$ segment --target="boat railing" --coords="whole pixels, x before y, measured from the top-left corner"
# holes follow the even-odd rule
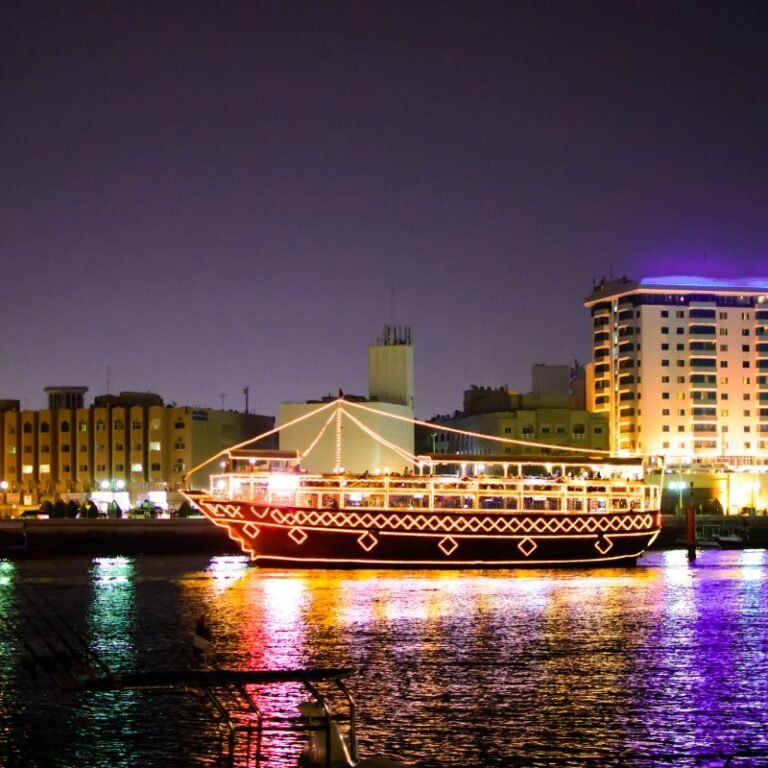
[[[408,510],[430,509],[441,510],[481,510],[589,513],[643,512],[658,510],[660,493],[657,486],[637,480],[615,481],[579,478],[544,478],[448,480],[434,477],[427,480],[421,478],[357,477],[319,478],[315,476],[306,476],[283,487],[272,487],[267,477],[254,476],[244,479],[234,474],[214,476],[212,497],[275,505],[329,509]]]

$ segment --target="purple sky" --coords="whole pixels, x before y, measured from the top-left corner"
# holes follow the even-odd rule
[[[88,385],[92,396],[106,391],[106,368],[111,365],[111,390],[154,390],[170,402],[217,407],[243,407],[242,387],[250,385],[252,410],[273,414],[281,400],[304,399],[337,390],[367,392],[367,347],[390,319],[412,325],[416,352],[417,414],[423,418],[460,407],[463,389],[473,383],[527,389],[533,362],[563,363],[589,355],[590,323],[581,302],[601,275],[696,274],[735,276],[768,274],[768,7],[756,3],[603,2],[277,2],[98,2],[7,0],[0,5],[0,251],[2,270],[0,397],[20,398],[27,407],[42,407],[46,384]]]

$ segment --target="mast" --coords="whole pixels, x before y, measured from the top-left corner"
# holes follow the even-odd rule
[[[337,472],[341,473],[343,468],[342,459],[342,407],[341,408],[342,399],[340,398],[337,402],[336,417],[336,436],[335,459],[335,464]]]

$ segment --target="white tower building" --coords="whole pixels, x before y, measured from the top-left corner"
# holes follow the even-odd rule
[[[371,400],[407,406],[413,410],[414,404],[414,374],[413,351],[410,326],[400,326],[386,325],[382,336],[377,339],[376,344],[369,347],[369,396]]]

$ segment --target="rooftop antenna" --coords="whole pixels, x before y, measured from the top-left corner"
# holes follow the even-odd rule
[[[224,410],[225,406],[225,400],[227,396],[227,394],[226,393],[222,393],[220,394],[221,404],[221,409]]]
[[[245,398],[245,414],[249,414],[249,386],[246,386],[243,390],[243,391]]]
[[[108,364],[106,368],[106,391],[109,395],[111,391],[111,365]]]

